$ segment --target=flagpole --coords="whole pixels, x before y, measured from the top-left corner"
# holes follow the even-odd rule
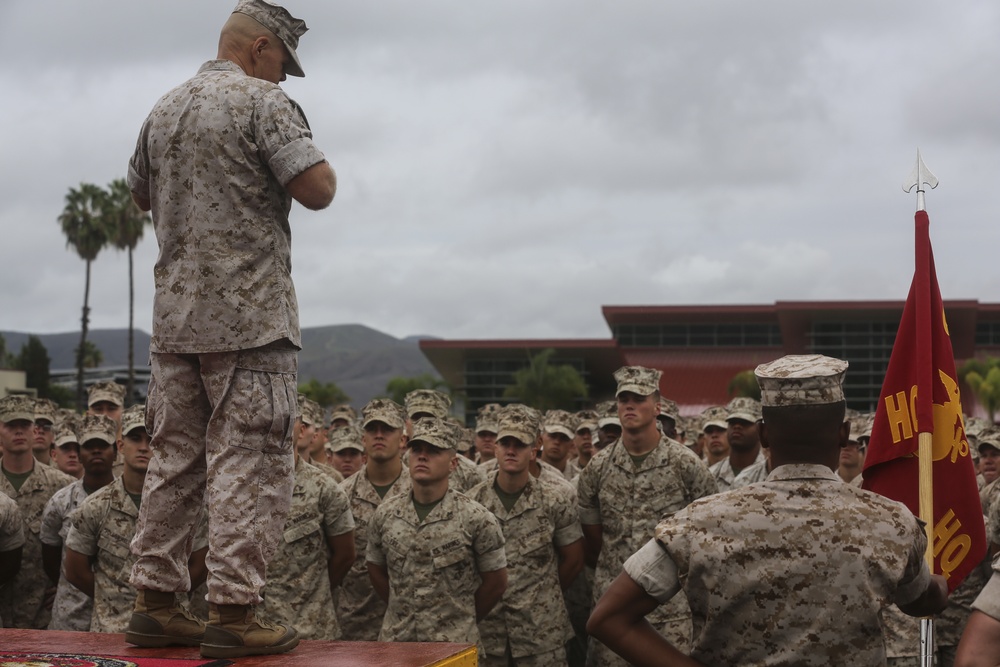
[[[932,574],[934,569],[933,552],[933,528],[934,524],[933,503],[933,432],[923,423],[918,423],[918,466],[920,518],[924,521],[928,539],[925,554],[925,560]],[[909,192],[916,186],[917,203],[916,211],[925,211],[924,186],[928,185],[932,189],[938,185],[938,179],[925,167],[918,148],[916,163],[910,175],[903,183],[904,192]],[[934,667],[934,623],[933,618],[921,618],[920,627],[920,667]],[[917,262],[924,261],[920,257],[917,249]]]

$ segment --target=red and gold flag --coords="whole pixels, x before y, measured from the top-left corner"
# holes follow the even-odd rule
[[[920,500],[918,437],[920,433],[932,433],[933,488],[922,492],[933,492],[933,520],[929,533],[934,572],[947,577],[950,592],[984,558],[987,548],[982,511],[969,444],[965,433],[959,387],[951,341],[935,270],[929,235],[929,218],[923,210],[916,213],[916,262],[914,276],[904,309],[882,388],[865,462],[863,487],[903,503],[919,516]]]

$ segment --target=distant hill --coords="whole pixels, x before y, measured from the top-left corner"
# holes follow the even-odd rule
[[[334,382],[351,397],[351,403],[359,409],[372,398],[383,393],[387,382],[394,377],[410,377],[426,373],[439,375],[418,348],[419,340],[430,336],[410,336],[402,340],[361,324],[347,324],[302,329],[303,348],[299,357],[299,382],[314,378],[322,382]],[[96,329],[88,332],[88,339],[104,354],[103,366],[127,366],[127,329]],[[72,368],[75,364],[74,351],[81,335],[77,332],[38,335],[51,360],[51,370]],[[147,367],[150,339],[148,332],[135,330],[135,367]],[[2,331],[8,352],[17,353],[28,339],[29,333]]]

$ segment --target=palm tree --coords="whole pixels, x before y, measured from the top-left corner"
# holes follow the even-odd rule
[[[985,359],[969,359],[959,370],[959,375],[968,385],[979,402],[988,414],[989,421],[993,424],[995,414],[1000,406],[1000,359],[989,357]]]
[[[65,198],[65,206],[58,220],[67,239],[67,247],[72,247],[79,256],[86,264],[86,275],[81,324],[81,336],[76,356],[77,368],[77,404],[82,410],[84,401],[83,381],[84,371],[84,353],[89,321],[89,296],[91,264],[101,250],[108,242],[106,218],[106,203],[108,196],[105,190],[93,184],[82,183],[78,189],[71,188]]]
[[[128,250],[129,290],[128,362],[128,379],[126,387],[126,405],[131,404],[133,395],[134,381],[134,294],[133,251],[142,237],[146,226],[151,222],[150,216],[138,208],[132,199],[130,191],[125,179],[116,179],[109,184],[108,189],[109,200],[108,207],[110,241],[120,250]]]
[[[588,389],[582,377],[573,366],[566,364],[554,364],[549,361],[556,351],[550,347],[530,357],[528,366],[514,372],[512,384],[505,389],[504,398],[516,400],[542,411],[553,409],[576,410],[578,401],[587,397]]]

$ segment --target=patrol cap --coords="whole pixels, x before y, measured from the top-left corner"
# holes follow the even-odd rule
[[[968,417],[964,419],[964,424],[965,432],[967,437],[977,437],[991,426],[990,422],[984,419],[976,417]]]
[[[142,428],[145,432],[145,406],[141,404],[137,404],[131,406],[124,411],[122,415],[122,434],[125,435],[138,428]]]
[[[386,398],[375,398],[368,402],[362,409],[362,428],[366,427],[373,422],[380,422],[385,424],[394,429],[403,429],[405,422],[403,411],[403,407],[394,401]]]
[[[93,439],[98,439],[113,445],[117,443],[117,435],[119,426],[117,421],[105,415],[96,415],[93,414],[85,416],[80,424],[78,431],[79,441],[81,445]]]
[[[545,413],[542,423],[542,429],[546,434],[560,433],[571,439],[575,438],[577,426],[577,421],[574,415],[564,410],[550,410]]]
[[[442,392],[431,389],[417,389],[408,393],[405,397],[405,408],[407,417],[412,419],[416,414],[427,413],[439,419],[444,419],[448,416],[452,402],[450,397]]]
[[[474,442],[474,434],[470,429],[466,428],[462,422],[456,417],[450,415],[447,419],[453,429],[456,446],[456,450],[460,452],[468,452],[471,448]]]
[[[766,407],[779,407],[801,405],[817,405],[837,403],[844,401],[843,382],[848,366],[846,361],[822,355],[787,355],[771,362],[759,365],[754,372],[761,390],[761,404]]]
[[[848,440],[852,442],[856,442],[860,444],[862,440],[871,436],[872,424],[867,415],[862,414],[848,420],[850,425],[850,431]]]
[[[511,404],[504,407],[499,413],[497,439],[498,441],[506,437],[512,437],[525,444],[532,445],[536,442],[541,427],[542,417],[538,410],[523,404]]]
[[[55,425],[54,430],[53,445],[56,447],[61,447],[68,444],[75,444],[79,445],[79,439],[77,431],[77,422],[69,420],[65,420]]]
[[[985,447],[991,447],[996,450],[1000,451],[1000,429],[993,427],[989,427],[978,434],[978,442],[977,448],[980,454]]]
[[[726,405],[726,421],[733,419],[740,419],[749,422],[755,422],[761,418],[761,409],[760,402],[750,397],[735,397]]]
[[[581,410],[576,413],[577,423],[576,431],[579,432],[586,429],[592,433],[598,429],[598,413],[594,410]]]
[[[362,441],[362,432],[356,425],[352,424],[347,426],[334,429],[330,431],[326,448],[333,452],[339,452],[348,449],[354,449],[363,452],[364,448]]]
[[[55,402],[47,398],[39,398],[35,400],[35,414],[34,419],[36,422],[40,420],[45,420],[52,424],[56,423],[56,418],[59,407]]]
[[[299,39],[308,29],[304,21],[293,17],[284,7],[261,0],[239,0],[233,12],[249,16],[276,35],[282,42],[288,51],[292,61],[286,65],[284,71],[290,76],[305,77],[296,51]]]
[[[484,432],[495,434],[498,432],[498,416],[502,406],[497,403],[490,403],[482,406],[478,409],[475,430],[476,434]]]
[[[605,401],[600,403],[596,407],[596,411],[599,416],[597,422],[599,429],[609,425],[613,425],[621,427],[621,423],[618,414],[616,401]]]
[[[411,446],[415,442],[422,442],[441,449],[456,450],[455,428],[445,419],[430,417],[424,417],[417,420],[413,425],[413,434],[409,441]]]
[[[670,399],[664,398],[661,397],[659,401],[659,415],[673,420],[676,425],[679,421],[679,408],[676,402]]]
[[[340,404],[333,407],[330,414],[330,422],[331,426],[338,420],[344,420],[351,424],[355,423],[358,418],[358,414],[354,407],[349,404]]]
[[[95,404],[102,401],[106,401],[120,407],[124,405],[125,392],[126,390],[124,386],[114,382],[98,382],[89,386],[88,391],[88,407],[92,407]]]
[[[624,366],[613,373],[614,377],[618,384],[616,392],[616,397],[625,392],[630,392],[642,396],[647,396],[659,390],[659,382],[662,375],[662,371],[639,366]]]
[[[323,409],[317,402],[300,393],[298,396],[298,403],[301,419],[304,424],[312,426],[323,426]]]
[[[35,419],[35,399],[27,395],[20,395],[14,394],[0,399],[0,422],[7,423],[20,420],[27,421],[34,423]]]
[[[709,427],[713,426],[722,429],[727,429],[728,425],[727,421],[728,411],[724,406],[712,406],[702,411],[700,415],[701,421],[701,431],[706,432]]]

